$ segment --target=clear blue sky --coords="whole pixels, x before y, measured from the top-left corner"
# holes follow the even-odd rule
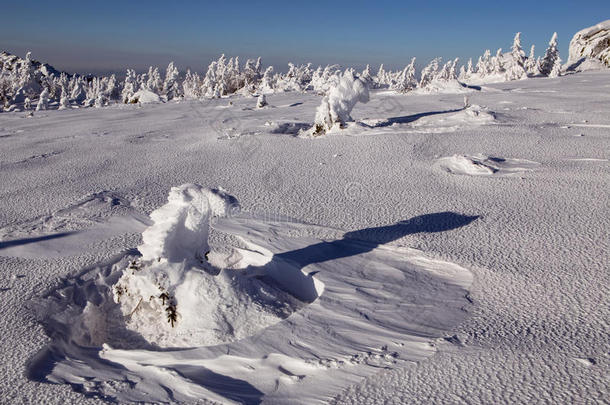
[[[509,48],[515,32],[521,31],[524,48],[529,52],[529,46],[535,43],[538,55],[543,52],[553,31],[558,31],[561,56],[566,61],[569,41],[576,31],[610,18],[610,0],[502,1],[493,0],[419,1],[238,1],[125,1],[107,0],[102,2],[76,1],[8,1],[1,5],[0,48],[22,56],[30,49],[35,59],[47,62],[62,70],[79,73],[121,71],[130,66],[143,71],[149,64],[163,66],[173,59],[182,71],[188,67],[203,72],[211,59],[223,52],[229,56],[239,55],[242,61],[249,57],[262,56],[264,65],[273,65],[279,70],[285,70],[286,62],[323,64],[338,63],[345,66],[360,67],[369,62],[375,68],[382,62],[393,68],[403,67],[415,55],[421,64],[436,56],[447,58],[476,58],[486,49]]]

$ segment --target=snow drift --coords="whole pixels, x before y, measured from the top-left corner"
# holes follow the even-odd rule
[[[508,176],[520,174],[534,169],[538,167],[539,163],[523,159],[513,159],[487,156],[480,154],[471,156],[465,155],[456,155],[442,158],[437,161],[438,166],[445,171],[452,174],[476,176]]]

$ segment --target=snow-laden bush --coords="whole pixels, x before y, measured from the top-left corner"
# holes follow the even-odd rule
[[[39,100],[37,104],[36,111],[47,110],[49,107],[49,91],[45,88],[41,93],[39,97]]]
[[[345,127],[346,122],[353,121],[350,114],[355,105],[359,102],[366,103],[369,101],[369,90],[366,82],[355,76],[352,70],[346,70],[335,87],[330,89],[328,95],[324,97],[321,104],[316,111],[315,124],[313,131],[313,136],[321,135],[329,131],[334,128],[341,128]]]
[[[140,332],[144,335],[170,333],[173,328],[180,325],[180,330],[205,327],[212,329],[214,324],[204,325],[199,324],[198,312],[212,312],[212,310],[201,307],[209,297],[205,297],[205,291],[192,288],[193,277],[198,278],[198,273],[194,268],[204,269],[209,266],[206,257],[210,249],[208,242],[210,221],[213,217],[226,216],[239,208],[237,200],[221,189],[210,189],[193,183],[171,188],[166,204],[151,213],[152,225],[142,233],[143,242],[138,248],[142,255],[139,262],[132,262],[113,287],[114,299],[119,305],[129,327]],[[207,332],[213,335],[213,330]]]
[[[258,96],[257,101],[257,108],[262,108],[268,105],[267,104],[266,98],[264,94],[262,94]]]

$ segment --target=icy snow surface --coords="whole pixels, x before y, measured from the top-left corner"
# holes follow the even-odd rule
[[[609,72],[585,72],[553,79],[534,79],[490,85],[468,94],[472,106],[464,110],[463,95],[402,95],[372,91],[369,104],[357,104],[351,114],[355,121],[342,130],[314,139],[296,136],[312,126],[320,95],[293,93],[266,96],[270,108],[256,109],[256,98],[116,106],[104,108],[0,114],[0,248],[2,331],[0,393],[6,403],[98,403],[101,399],[161,401],[394,403],[599,403],[607,399],[609,243]],[[140,253],[141,233],[153,224],[148,215],[165,204],[171,187],[194,182],[212,190],[220,185],[238,200],[243,211],[211,221],[209,267],[187,267],[205,294],[214,310],[217,344],[175,340],[170,326],[164,345],[129,328],[110,290]],[[258,324],[242,317],[245,312],[266,317]]]

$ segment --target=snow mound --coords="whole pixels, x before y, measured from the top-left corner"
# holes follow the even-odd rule
[[[539,163],[523,159],[511,159],[485,156],[481,154],[471,156],[463,155],[454,155],[450,157],[445,157],[438,160],[437,163],[440,168],[452,174],[476,176],[507,176],[519,174],[528,171],[532,170],[539,166]]]
[[[209,189],[193,183],[171,188],[167,204],[152,212],[150,216],[153,224],[142,233],[143,243],[138,248],[142,256],[139,260],[132,260],[113,287],[114,300],[120,307],[127,328],[142,335],[148,342],[167,347],[212,345],[240,339],[281,320],[297,307],[297,300],[288,298],[286,293],[232,270],[226,269],[227,261],[218,262],[218,255],[212,253],[208,241],[211,220],[239,212],[239,205],[236,199],[220,189]]]
[[[583,58],[588,59],[593,59],[601,62],[606,67],[610,67],[610,19],[595,25],[584,29],[575,34],[570,43],[568,65],[576,65],[581,63]]]
[[[135,93],[129,98],[128,102],[133,104],[138,103],[142,104],[161,103],[162,101],[159,95],[151,91],[145,89],[141,89]]]
[[[461,83],[457,80],[434,80],[424,87],[414,90],[412,94],[456,94],[469,93],[475,91],[476,89],[467,86]]]

